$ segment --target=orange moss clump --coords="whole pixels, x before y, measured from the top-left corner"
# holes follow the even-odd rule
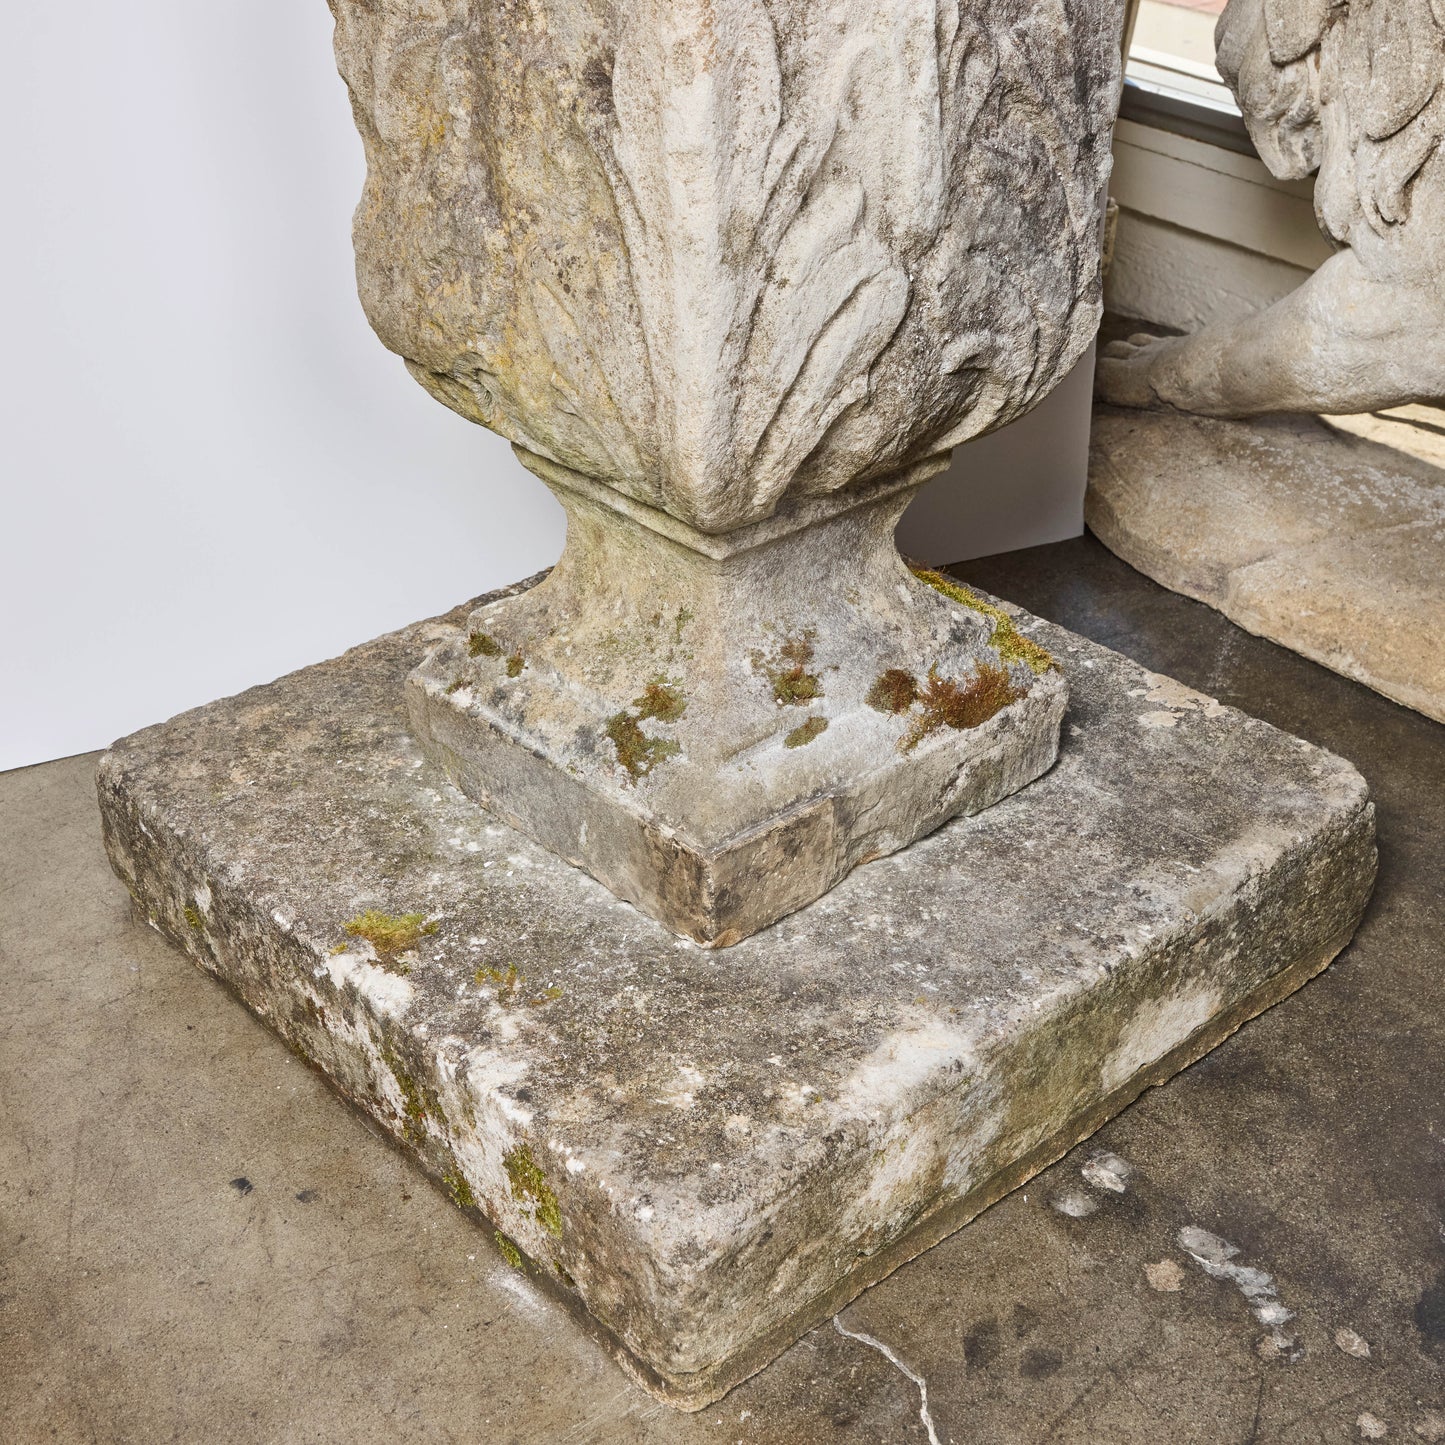
[[[1016,687],[1005,668],[983,662],[966,685],[943,677],[933,667],[917,697],[922,709],[899,746],[904,750],[910,750],[932,732],[944,726],[958,730],[975,728],[987,722],[1004,708],[1024,696],[1026,690]]]

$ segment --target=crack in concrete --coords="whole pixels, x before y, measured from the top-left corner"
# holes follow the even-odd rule
[[[905,1363],[889,1346],[867,1333],[851,1331],[842,1324],[839,1316],[833,1316],[833,1326],[841,1336],[863,1343],[879,1352],[918,1388],[920,1399],[919,1417],[926,1429],[929,1445],[941,1445],[928,1406],[928,1394],[926,1380]]]

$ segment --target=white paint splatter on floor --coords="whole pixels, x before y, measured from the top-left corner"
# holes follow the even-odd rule
[[[1272,1276],[1260,1269],[1236,1263],[1239,1249],[1218,1236],[1195,1226],[1184,1226],[1177,1235],[1177,1242],[1204,1272],[1213,1278],[1233,1283],[1250,1305],[1256,1318],[1266,1327],[1268,1334],[1260,1343],[1259,1353],[1266,1358],[1277,1356],[1293,1364],[1303,1357],[1303,1348],[1293,1334],[1284,1328],[1294,1316],[1279,1300],[1276,1286]]]
[[[919,1417],[926,1429],[929,1445],[941,1445],[928,1408],[927,1385],[925,1379],[901,1360],[890,1347],[867,1333],[852,1331],[842,1325],[839,1316],[834,1316],[833,1321],[835,1329],[840,1335],[864,1344],[880,1352],[918,1388],[920,1397]]]
[[[1075,1191],[1054,1198],[1051,1203],[1054,1210],[1073,1218],[1084,1218],[1096,1212],[1099,1206],[1097,1201],[1080,1192]]]
[[[1371,1351],[1368,1342],[1353,1329],[1342,1327],[1335,1331],[1334,1342],[1342,1352],[1353,1357],[1364,1359],[1370,1357]]]
[[[1117,1155],[1103,1151],[1095,1153],[1082,1167],[1081,1173],[1084,1180],[1094,1187],[1121,1195],[1126,1192],[1128,1181],[1133,1172],[1133,1167]]]

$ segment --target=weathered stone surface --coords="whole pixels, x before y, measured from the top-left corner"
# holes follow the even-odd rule
[[[1191,336],[1158,338],[1143,334],[1107,346],[1096,371],[1099,396],[1120,406],[1162,407],[1224,418],[1287,412],[1350,414],[1445,396],[1445,70],[1445,8],[1436,0],[1230,0],[1216,28],[1217,68],[1230,84],[1261,159],[1282,180],[1316,175],[1315,207],[1322,231],[1339,250],[1296,290],[1256,315],[1208,326]]]
[[[1019,416],[1066,374],[1092,339],[1099,315],[1099,222],[1119,80],[1119,0],[914,0],[882,7],[859,0],[334,0],[338,64],[349,85],[369,167],[355,229],[361,297],[376,332],[438,400],[542,456],[715,533],[766,518],[785,494],[825,492],[898,471]]]
[[[500,1247],[571,1300],[628,1369],[667,1400],[693,1408],[715,1398],[869,1283],[969,1219],[1108,1117],[1324,966],[1351,936],[1374,878],[1373,809],[1350,765],[1052,626],[1029,625],[1062,661],[1073,690],[1072,727],[1057,768],[1023,794],[854,873],[823,900],[722,954],[676,938],[455,792],[419,753],[402,713],[400,684],[418,647],[460,622],[465,609],[123,740],[100,764],[99,789],[109,855],[145,917],[242,999],[499,1231]],[[412,946],[384,956],[345,931],[368,908],[395,916]]]
[[[368,179],[354,228],[362,299],[376,332],[438,400],[506,436],[569,508],[568,551],[543,592],[491,607],[470,629],[503,647],[501,671],[444,645],[414,675],[411,710],[422,743],[474,797],[505,804],[508,820],[676,929],[710,942],[732,942],[822,894],[862,858],[902,847],[955,813],[987,807],[1051,764],[1066,690],[998,657],[985,628],[910,579],[893,549],[891,519],[957,443],[1020,416],[1073,368],[1099,321],[1100,218],[1119,77],[1119,0],[937,0],[883,7],[857,0],[335,0],[337,54],[367,151]],[[1017,692],[1010,706],[907,746],[867,705],[874,682],[896,668],[938,687]],[[814,669],[811,696],[772,697],[767,670]]]
[[[820,896],[862,860],[894,852],[960,812],[977,812],[1039,777],[1055,760],[1068,687],[1042,650],[992,617],[910,574],[891,543],[893,529],[926,470],[842,493],[852,505],[819,498],[789,505],[764,522],[712,539],[635,502],[619,517],[615,492],[545,467],[569,515],[569,547],[544,584],[480,608],[430,653],[408,682],[408,704],[417,741],[464,791],[667,926],[709,944],[732,944]]]
[[[1237,623],[1432,717],[1445,719],[1445,471],[1404,451],[1311,419],[1271,419],[1244,423],[1162,413],[1116,412],[1100,408],[1095,415],[1085,519],[1093,532],[1120,557],[1160,583],[1217,608]]]

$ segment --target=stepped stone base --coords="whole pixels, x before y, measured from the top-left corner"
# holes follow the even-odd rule
[[[557,1291],[642,1385],[687,1410],[707,1405],[853,1296],[1017,1186],[1119,1110],[1321,970],[1351,937],[1373,885],[1373,805],[1350,765],[1047,623],[1019,622],[1060,661],[1073,694],[1060,762],[1024,792],[857,871],[819,901],[722,953],[678,937],[463,797],[422,754],[407,728],[402,686],[420,648],[467,615],[465,609],[122,740],[100,763],[99,786],[107,849],[138,910],[395,1136],[519,1267]]]
[[[1095,414],[1085,521],[1102,542],[1129,564],[1164,586],[1212,606],[1240,625],[1439,721],[1445,721],[1445,470],[1440,465],[1438,428],[1445,412],[1413,426],[1408,415],[1339,419],[1335,425],[1300,416],[1237,421],[1099,407]]]

